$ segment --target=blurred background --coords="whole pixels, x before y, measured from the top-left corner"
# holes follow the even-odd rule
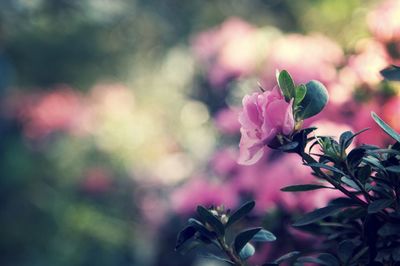
[[[193,1],[97,0],[1,0],[0,5],[0,232],[0,265],[114,265],[218,265],[191,254],[183,256],[174,251],[176,235],[198,204],[223,204],[232,209],[251,198],[258,202],[251,219],[244,222],[247,226],[260,223],[279,237],[277,242],[260,246],[254,262],[263,262],[268,258],[276,258],[287,251],[323,248],[320,239],[288,227],[297,215],[324,205],[334,194],[315,192],[295,194],[280,192],[280,188],[287,185],[312,182],[313,178],[297,157],[270,152],[256,165],[247,168],[237,165],[239,130],[237,117],[243,95],[258,89],[258,83],[268,90],[275,85],[275,69],[287,69],[298,83],[317,78],[328,87],[331,102],[324,112],[307,123],[319,127],[319,134],[337,136],[344,130],[357,131],[370,126],[369,131],[359,136],[357,142],[384,146],[389,142],[374,125],[369,114],[373,110],[400,132],[400,103],[399,84],[383,82],[378,72],[390,64],[400,64],[400,0],[313,0]]]

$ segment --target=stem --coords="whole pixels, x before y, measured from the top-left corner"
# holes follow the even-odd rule
[[[369,204],[370,202],[370,196],[361,183],[354,175],[352,172],[353,171],[350,171],[347,161],[345,163],[345,169],[346,171],[350,176],[355,183],[356,181],[356,183],[361,190],[365,199]]]
[[[233,251],[225,242],[224,238],[220,238],[220,237],[217,239],[220,246],[225,253],[229,258],[231,261],[235,263],[235,265],[240,266],[244,266],[244,265],[240,258],[239,258],[235,255]]]

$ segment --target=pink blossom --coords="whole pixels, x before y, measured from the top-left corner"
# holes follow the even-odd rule
[[[257,30],[254,26],[238,18],[230,18],[219,26],[198,34],[192,41],[192,45],[195,56],[208,70],[209,79],[212,85],[217,86],[221,86],[231,78],[252,73],[255,69],[259,58],[258,43],[255,39]]]
[[[31,98],[28,105],[20,106],[18,112],[24,125],[24,132],[27,137],[35,139],[44,137],[51,133],[59,131],[65,131],[72,132],[79,131],[80,123],[80,118],[85,112],[84,100],[82,96],[71,88],[65,85],[61,85],[50,92],[41,94],[37,97],[33,96],[27,96]]]
[[[387,0],[382,3],[374,10],[368,15],[367,21],[370,29],[374,36],[379,40],[384,42],[395,41],[395,40],[400,41],[400,1],[396,0]]]
[[[241,125],[241,138],[239,146],[240,150],[239,163],[245,165],[253,164],[259,160],[264,153],[264,146],[277,135],[280,134],[289,135],[294,129],[294,119],[292,109],[292,103],[294,102],[287,103],[282,95],[279,88],[275,87],[272,91],[267,91],[260,93],[254,93],[251,95],[246,95],[243,100],[243,110],[239,116],[239,121]]]
[[[215,123],[217,128],[221,133],[230,134],[234,134],[239,133],[240,128],[240,124],[238,120],[239,111],[236,109],[227,108],[221,110],[216,114],[215,119]]]
[[[264,71],[263,84],[266,87],[270,87],[276,84],[275,72],[276,68],[280,70],[285,69],[290,73],[296,83],[305,83],[313,79],[321,81],[323,84],[328,85],[336,79],[336,68],[343,60],[343,52],[339,45],[326,37],[319,35],[306,36],[297,34],[285,35],[273,42],[269,50]]]
[[[236,206],[238,198],[235,192],[229,184],[224,184],[212,181],[205,178],[201,176],[196,176],[191,179],[182,186],[178,188],[172,193],[171,200],[171,205],[176,212],[180,214],[187,214],[192,213],[195,209],[197,205],[218,205],[222,204],[230,208]]]
[[[236,149],[230,148],[223,148],[225,149],[218,150],[213,156],[211,160],[211,165],[216,174],[224,176],[230,173],[238,167],[237,160],[238,155],[236,151]]]

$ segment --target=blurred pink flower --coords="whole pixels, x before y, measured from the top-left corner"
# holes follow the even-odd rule
[[[292,76],[296,83],[305,83],[313,79],[321,81],[327,86],[336,79],[336,68],[343,60],[343,53],[339,45],[326,37],[319,35],[306,36],[297,34],[289,34],[275,40],[271,45],[264,70],[263,83],[266,87],[270,87],[276,84],[275,70],[287,70]]]
[[[80,118],[85,111],[84,100],[82,96],[71,88],[65,85],[60,85],[50,92],[44,93],[37,97],[33,96],[28,106],[21,106],[19,112],[24,125],[24,133],[30,138],[36,139],[44,137],[51,133],[58,131],[67,131],[72,132],[79,128]]]
[[[249,74],[253,72],[257,64],[258,58],[257,42],[254,41],[256,30],[254,26],[238,18],[230,18],[219,26],[198,34],[192,41],[193,50],[196,58],[206,67],[211,84],[215,86],[221,86],[231,78]]]
[[[240,164],[247,165],[253,164],[259,160],[263,154],[265,145],[270,141],[278,134],[289,135],[294,129],[294,121],[292,109],[292,100],[289,104],[285,101],[279,88],[275,87],[272,91],[267,91],[260,93],[256,92],[251,95],[246,95],[243,99],[243,110],[239,116],[239,121],[241,125],[241,138],[239,146],[240,148],[240,155],[238,161]]]
[[[256,208],[261,214],[270,208],[283,207],[288,211],[300,210],[307,211],[325,206],[329,200],[341,195],[341,193],[335,190],[324,189],[305,192],[283,192],[279,190],[285,186],[303,184],[318,183],[315,177],[311,175],[311,169],[308,167],[303,165],[299,156],[294,154],[287,154],[280,158],[273,163],[266,165],[264,170],[259,172],[257,185],[254,188],[255,199],[257,203]]]
[[[201,176],[196,176],[191,179],[184,184],[173,192],[171,196],[171,205],[175,212],[182,214],[189,214],[195,211],[196,206],[200,204],[205,206],[214,205],[218,205],[222,204],[229,208],[236,206],[238,198],[235,192],[229,184],[217,183],[207,179]]]
[[[240,124],[238,120],[239,112],[239,110],[230,108],[226,108],[221,110],[216,114],[215,119],[214,121],[217,128],[221,133],[228,134],[234,134],[239,133],[240,129]]]
[[[225,148],[216,151],[211,160],[211,165],[215,173],[222,176],[227,176],[225,175],[229,174],[238,167],[237,161],[238,155],[236,149],[230,148]]]
[[[112,179],[111,174],[108,169],[106,169],[102,167],[92,167],[94,168],[89,168],[84,175],[84,178],[82,184],[81,184],[84,190],[88,192],[95,193],[101,193],[106,191],[111,188],[110,187],[112,182],[111,179]]]
[[[354,86],[359,86],[363,84],[369,85],[371,89],[376,85],[383,80],[383,79],[379,72],[388,65],[387,55],[385,50],[383,46],[379,43],[371,40],[365,40],[357,44],[356,49],[357,54],[349,56],[347,67],[351,69],[355,76],[355,84],[348,84]]]
[[[379,40],[383,42],[387,42],[396,40],[400,42],[400,1],[396,0],[386,0],[381,3],[377,8],[369,13],[367,20],[369,27],[374,36]]]

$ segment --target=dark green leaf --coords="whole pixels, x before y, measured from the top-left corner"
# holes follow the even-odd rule
[[[180,246],[184,244],[187,240],[193,237],[197,230],[192,226],[188,226],[183,229],[183,230],[179,232],[176,243],[175,250],[179,249]]]
[[[342,182],[348,186],[356,190],[356,191],[360,191],[361,189],[360,187],[356,182],[349,178],[345,176],[344,175],[341,179]]]
[[[323,84],[317,81],[311,81],[306,84],[307,90],[305,97],[299,105],[301,107],[299,115],[302,119],[306,119],[315,115],[322,111],[328,101],[328,94],[326,89]]]
[[[289,102],[291,98],[294,98],[295,96],[295,86],[293,81],[290,75],[286,70],[282,70],[279,74],[278,81],[279,86],[285,98],[286,102]]]
[[[336,257],[328,253],[322,253],[318,256],[318,260],[319,259],[324,262],[324,265],[333,266],[340,266],[340,264]]]
[[[355,206],[359,205],[359,203],[350,198],[340,197],[341,198],[337,198],[329,202],[329,205],[332,206],[337,206],[346,207]]]
[[[240,251],[238,254],[239,256],[242,260],[246,260],[250,257],[254,255],[255,251],[255,250],[254,246],[249,243],[247,243]]]
[[[348,162],[351,167],[357,167],[360,163],[366,152],[364,149],[360,148],[355,148],[357,149],[354,149],[348,154],[347,159]]]
[[[202,242],[198,240],[191,239],[185,242],[174,250],[180,253],[180,254],[184,255],[188,253],[195,248],[201,245],[202,243]]]
[[[210,232],[202,223],[195,219],[191,218],[188,221],[189,225],[193,226],[200,234],[207,238],[211,240],[216,238],[216,233],[214,232]]]
[[[346,264],[350,258],[355,248],[355,247],[352,241],[348,240],[344,240],[339,244],[338,251],[338,255],[341,261],[346,265],[348,264]]]
[[[351,143],[352,141],[353,133],[350,131],[346,131],[340,135],[339,143],[341,148],[341,150],[345,150]]]
[[[226,225],[227,228],[242,218],[246,215],[254,208],[255,204],[255,202],[253,201],[249,201],[243,205],[235,212],[230,216]]]
[[[325,262],[318,258],[312,257],[301,257],[297,259],[296,262],[305,263],[315,263],[319,265],[326,265]]]
[[[240,254],[239,253],[246,244],[263,228],[259,227],[258,228],[254,228],[245,230],[241,232],[235,237],[233,245],[235,250],[236,254]]]
[[[306,164],[309,166],[315,168],[313,167],[318,168],[322,168],[339,174],[344,175],[345,175],[341,170],[335,167],[320,163],[309,163],[311,164]]]
[[[294,150],[298,147],[299,143],[297,142],[291,142],[289,143],[278,147],[279,150],[284,151],[290,151]]]
[[[206,258],[220,261],[226,263],[230,265],[235,265],[235,263],[225,258],[220,257],[211,253],[207,253],[205,254],[200,254],[202,258],[203,257]]]
[[[379,126],[390,136],[395,140],[398,142],[400,142],[400,134],[399,134],[393,129],[376,114],[377,113],[371,112],[371,115],[372,117]]]
[[[380,211],[388,207],[390,207],[393,202],[393,199],[378,199],[380,200],[376,200],[370,203],[368,207],[368,213],[375,213]]]
[[[298,251],[294,251],[289,253],[288,253],[280,257],[274,261],[275,263],[279,264],[283,262],[284,261],[292,259],[294,257],[299,255],[301,253]]]
[[[302,84],[298,86],[297,87],[295,90],[295,97],[294,106],[300,105],[298,104],[301,103],[305,96],[307,91],[307,87],[303,84]]]
[[[251,240],[257,242],[271,242],[276,240],[276,239],[275,235],[271,232],[264,229],[261,229],[260,231],[255,234]]]
[[[340,209],[344,207],[343,206],[339,206],[331,205],[333,206],[329,206],[318,209],[315,210],[306,214],[295,222],[292,226],[302,226],[310,224],[318,221],[331,215],[335,213]]]
[[[314,184],[304,184],[302,185],[295,185],[289,186],[282,188],[281,187],[281,191],[290,192],[298,192],[314,190],[324,188],[332,188],[326,186]]]
[[[205,222],[212,226],[212,227],[218,235],[223,236],[225,232],[225,228],[221,221],[207,209],[206,208],[202,206],[198,206],[197,209],[197,211],[198,213]]]
[[[389,67],[384,69],[380,71],[381,75],[387,80],[392,81],[400,81],[400,67],[396,66],[391,66]]]
[[[387,223],[381,227],[378,231],[378,234],[383,237],[387,237],[391,235],[400,235],[400,226],[397,224],[389,223]]]
[[[389,172],[400,173],[400,166],[398,165],[396,166],[390,166],[386,167],[386,170],[391,171]]]

